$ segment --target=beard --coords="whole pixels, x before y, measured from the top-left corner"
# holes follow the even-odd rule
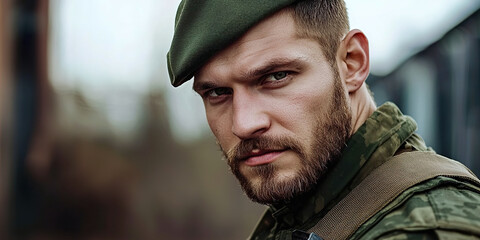
[[[232,172],[239,181],[243,190],[252,201],[264,204],[271,204],[289,201],[293,198],[312,189],[327,171],[329,166],[339,158],[342,150],[348,138],[351,127],[351,115],[337,69],[333,67],[334,79],[334,90],[330,104],[324,116],[318,116],[312,128],[313,134],[313,138],[309,146],[290,136],[279,136],[275,137],[263,136],[242,141],[229,151],[222,151]],[[278,166],[273,163],[256,166],[251,169],[255,175],[261,179],[260,184],[253,184],[240,170],[241,158],[255,149],[284,149],[293,151],[300,160],[300,169],[296,172],[294,176],[287,179],[278,179],[276,176]]]

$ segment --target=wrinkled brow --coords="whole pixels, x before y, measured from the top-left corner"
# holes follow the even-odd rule
[[[301,57],[296,58],[274,58],[254,68],[240,74],[240,79],[256,79],[265,75],[284,68],[294,69],[292,68],[299,69],[305,63],[305,59]],[[218,87],[216,83],[206,80],[208,81],[194,82],[193,86],[193,90],[197,92]]]

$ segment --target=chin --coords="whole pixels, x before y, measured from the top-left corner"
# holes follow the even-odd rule
[[[271,178],[265,179],[256,179],[249,182],[249,186],[243,188],[248,197],[253,201],[263,204],[271,204],[288,201],[298,196],[307,191],[311,188],[312,184],[304,179],[298,172],[293,171],[289,171],[285,173],[278,173]]]

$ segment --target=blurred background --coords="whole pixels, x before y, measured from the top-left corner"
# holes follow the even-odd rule
[[[173,23],[178,0],[61,0],[0,0],[0,239],[246,239],[265,207],[249,202],[224,162],[206,123],[201,99],[191,89],[191,81],[176,89],[170,86],[165,59],[173,33]],[[415,117],[419,127],[418,131],[437,152],[462,162],[480,175],[480,98],[477,93],[480,89],[479,55],[480,51],[480,0],[426,0],[422,1],[346,0],[352,27],[362,29],[370,39],[371,73],[367,81],[374,93],[378,105],[392,100],[406,113]]]

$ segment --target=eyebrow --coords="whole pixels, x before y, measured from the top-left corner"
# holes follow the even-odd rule
[[[242,78],[248,79],[257,78],[264,75],[285,67],[290,67],[299,68],[303,65],[302,62],[305,62],[304,58],[300,57],[296,58],[274,58],[261,65],[242,74]]]
[[[253,69],[252,69],[240,74],[242,79],[255,79],[279,69],[286,67],[291,67],[299,69],[304,64],[305,60],[303,57],[291,58],[287,58],[281,57],[283,58],[274,58]],[[214,82],[207,81],[203,82],[194,82],[193,87],[192,87],[194,91],[199,92],[204,90],[211,89],[218,87]]]

